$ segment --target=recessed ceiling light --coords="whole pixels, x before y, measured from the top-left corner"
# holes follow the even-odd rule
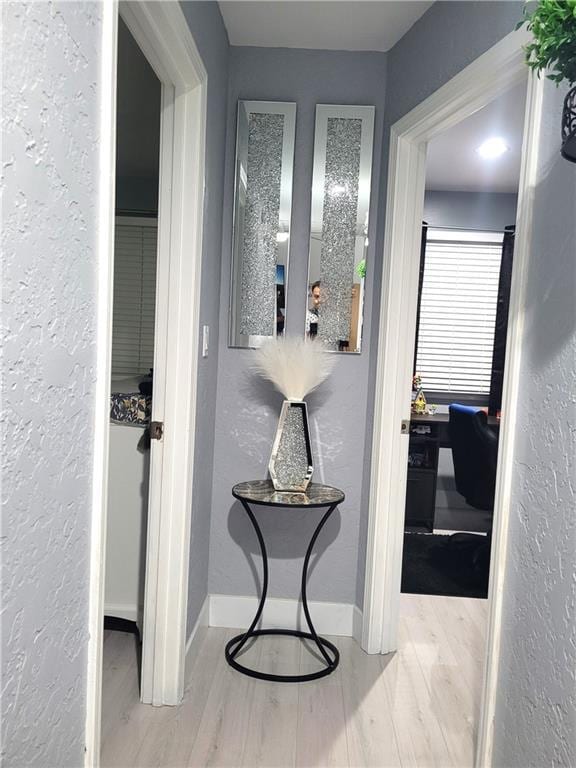
[[[276,236],[276,241],[279,243],[283,243],[288,241],[289,237],[289,233],[287,232],[278,232]]]
[[[502,155],[510,149],[510,148],[501,137],[493,137],[483,142],[475,151],[483,158],[488,159],[496,158]]]

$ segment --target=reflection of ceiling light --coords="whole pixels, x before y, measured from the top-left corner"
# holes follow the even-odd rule
[[[281,243],[286,242],[289,238],[289,233],[287,232],[278,232],[276,236],[277,243]]]
[[[330,194],[333,195],[342,195],[346,193],[347,191],[347,186],[342,184],[333,184],[330,188]]]
[[[510,148],[501,137],[493,137],[483,142],[475,151],[484,159],[491,159],[496,158],[502,155],[510,149]]]

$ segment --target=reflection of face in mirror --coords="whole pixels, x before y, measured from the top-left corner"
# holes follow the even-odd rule
[[[316,281],[312,286],[311,294],[312,296],[312,310],[318,315],[318,310],[321,302],[321,298],[320,281]]]
[[[310,300],[307,315],[306,330],[308,337],[315,337],[318,332],[318,319],[319,311],[322,300],[320,281],[315,281],[310,287]]]

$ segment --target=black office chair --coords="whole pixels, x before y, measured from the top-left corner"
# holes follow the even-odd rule
[[[449,408],[449,434],[452,452],[456,488],[470,506],[480,510],[493,511],[496,478],[498,443],[498,437],[488,426],[486,413],[480,409],[453,403]],[[490,554],[492,523],[487,537],[470,533],[453,534],[451,544],[469,550],[469,555],[475,569],[484,574],[488,570]]]

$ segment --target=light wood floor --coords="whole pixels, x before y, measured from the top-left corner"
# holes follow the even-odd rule
[[[322,680],[300,684],[282,684],[253,680],[234,671],[224,662],[224,643],[235,631],[211,628],[204,631],[188,677],[183,704],[178,707],[153,708],[138,702],[137,656],[134,636],[107,631],[104,644],[102,766],[172,766],[182,768],[213,766],[284,768],[290,766],[327,768],[331,766],[425,768],[429,766],[471,768],[480,696],[486,619],[486,601],[472,599],[403,595],[399,652],[386,656],[367,656],[351,638],[331,638],[341,652],[341,664],[334,674]],[[260,638],[243,656],[245,664],[272,671],[289,672],[318,668],[318,662],[302,642],[289,638]]]

